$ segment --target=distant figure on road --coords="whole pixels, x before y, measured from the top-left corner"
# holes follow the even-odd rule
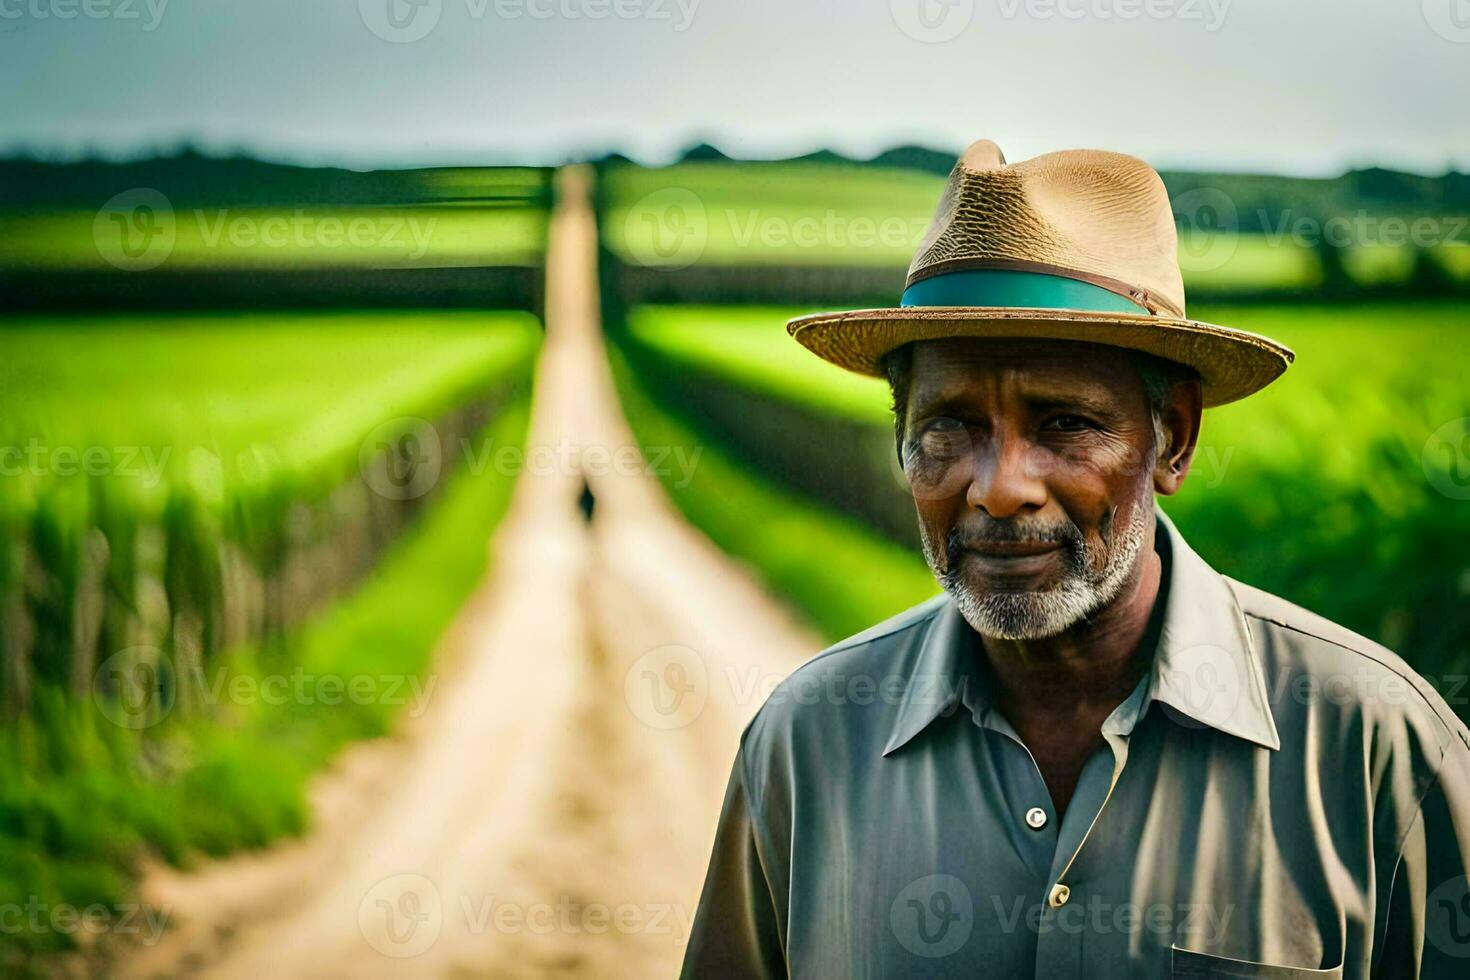
[[[1136,158],[1102,151],[1064,151],[1009,165],[994,142],[977,142],[960,158],[911,268],[900,308],[802,316],[787,326],[797,341],[832,363],[890,381],[899,455],[915,501],[925,556],[945,593],[822,652],[776,687],[741,737],[683,970],[686,977],[1470,977],[1470,734],[1432,687],[1392,652],[1288,602],[1219,574],[1194,552],[1154,499],[1176,493],[1188,475],[1205,408],[1248,397],[1284,374],[1294,354],[1268,338],[1187,318],[1170,202],[1158,174]]]
[[[585,521],[589,523],[593,520],[596,499],[588,483],[584,477],[578,500],[578,505]]]

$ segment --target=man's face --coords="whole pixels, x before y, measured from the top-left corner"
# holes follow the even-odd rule
[[[1102,345],[1052,341],[952,338],[915,343],[904,429],[903,464],[916,501],[926,560],[972,626],[983,635],[1006,639],[1035,639],[1059,634],[1114,599],[1134,574],[1145,545],[1152,543],[1154,481],[1157,457],[1155,429],[1144,385],[1130,353]]]

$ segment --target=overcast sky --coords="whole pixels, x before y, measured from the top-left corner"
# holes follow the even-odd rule
[[[954,150],[981,136],[996,139],[1012,161],[1063,147],[1092,146],[1133,152],[1158,165],[1332,174],[1350,166],[1379,164],[1433,173],[1470,168],[1470,0],[0,0],[0,151],[132,155],[187,139],[210,150],[360,167],[517,161],[550,163],[615,147],[654,163],[701,139],[743,156],[780,156],[826,146],[863,156],[904,141]]]

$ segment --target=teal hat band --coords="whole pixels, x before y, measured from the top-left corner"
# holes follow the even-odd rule
[[[901,307],[953,306],[1038,308],[1127,313],[1150,313],[1148,309],[1124,296],[1098,285],[1072,278],[1044,273],[994,269],[981,269],[945,273],[929,277],[906,287],[901,300]]]

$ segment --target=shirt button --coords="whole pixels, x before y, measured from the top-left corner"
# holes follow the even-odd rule
[[[1048,901],[1051,908],[1060,908],[1066,904],[1070,897],[1070,888],[1063,884],[1057,883],[1051,890]]]
[[[1030,828],[1037,830],[1044,828],[1047,822],[1047,816],[1045,811],[1039,807],[1033,807],[1028,810],[1025,815],[1025,821]]]

